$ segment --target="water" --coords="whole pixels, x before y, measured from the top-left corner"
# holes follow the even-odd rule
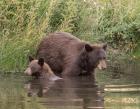
[[[98,107],[103,108],[104,106],[104,98],[103,96],[104,90],[97,85],[96,85],[94,80],[93,77],[89,76],[87,76],[82,77],[78,77],[64,78],[60,80],[54,82],[50,82],[43,80],[43,81],[39,79],[35,79],[26,84],[27,88],[28,86],[27,91],[29,96],[37,95],[46,99],[42,102],[50,109],[51,108],[56,109],[60,109],[64,108],[65,109],[69,108],[80,109],[85,109],[92,108],[94,109]],[[46,84],[43,83],[45,82]],[[28,87],[29,86],[31,87]]]
[[[96,82],[92,76],[89,76],[65,78],[55,81],[51,81],[47,79],[43,78],[35,79],[19,74],[1,74],[0,79],[0,109],[140,109],[140,69],[139,62],[137,61],[132,62],[124,61],[122,62],[118,62],[110,63],[108,69],[102,72],[97,70],[96,77]],[[124,63],[122,64],[119,63]]]

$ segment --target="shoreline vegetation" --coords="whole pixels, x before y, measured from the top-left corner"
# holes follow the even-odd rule
[[[93,0],[80,0],[82,1],[76,0],[1,0],[0,3],[0,72],[6,71],[15,72],[22,72],[26,66],[27,60],[28,55],[34,55],[38,44],[42,38],[46,35],[51,32],[59,31],[63,31],[71,33],[79,38],[83,40],[89,41],[92,43],[108,43],[109,47],[109,54],[111,58],[114,56],[129,57],[129,59],[140,59],[140,6],[140,0],[97,0],[99,1]]]

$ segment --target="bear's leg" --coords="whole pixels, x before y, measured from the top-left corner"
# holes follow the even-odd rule
[[[66,65],[64,68],[63,73],[62,71],[62,76],[78,76],[80,74],[80,70],[78,66],[75,64],[68,64],[70,65]]]

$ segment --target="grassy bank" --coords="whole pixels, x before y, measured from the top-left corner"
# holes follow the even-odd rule
[[[98,41],[106,42],[112,47],[116,49],[120,49],[124,52],[131,53],[135,50],[135,54],[137,57],[140,56],[140,52],[137,51],[140,40],[140,0],[100,0],[96,1],[92,0],[80,0],[82,1],[76,0],[1,0],[0,3],[0,63],[0,71],[23,71],[26,65],[27,61],[27,55],[34,55],[36,47],[40,40],[43,36],[50,32],[59,31],[64,31],[69,32],[75,35],[84,40],[87,40],[93,42],[100,42]]]

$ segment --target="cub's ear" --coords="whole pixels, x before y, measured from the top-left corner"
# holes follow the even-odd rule
[[[30,56],[27,58],[29,58],[29,62],[32,62],[30,61],[34,60],[34,58]]]
[[[104,44],[103,47],[103,48],[106,52],[107,46],[107,44]]]
[[[43,58],[39,58],[38,63],[41,67],[42,66],[44,65],[44,59]]]
[[[91,52],[93,49],[91,45],[87,44],[85,44],[85,49],[87,52]]]

